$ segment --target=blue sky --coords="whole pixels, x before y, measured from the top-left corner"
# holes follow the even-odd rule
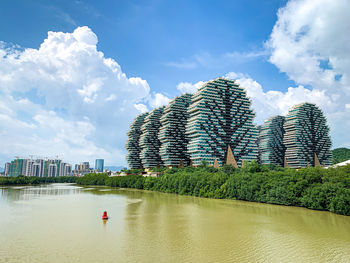
[[[186,91],[194,92],[200,83],[220,76],[227,76],[235,79],[245,86],[257,114],[256,123],[261,124],[264,119],[275,114],[286,114],[290,106],[305,101],[313,102],[323,109],[330,122],[333,147],[350,146],[350,139],[344,131],[350,127],[348,115],[350,108],[348,50],[349,37],[343,34],[350,22],[346,14],[350,5],[346,1],[312,0],[279,1],[275,0],[259,1],[64,1],[5,1],[0,1],[0,78],[0,94],[3,105],[0,109],[0,143],[8,147],[0,155],[0,166],[15,155],[60,156],[71,163],[105,157],[107,165],[125,165],[125,134],[133,117],[143,110],[153,108]]]
[[[236,71],[243,72],[252,76],[264,86],[279,90],[284,90],[292,83],[284,73],[279,73],[279,69],[267,62],[268,56],[261,56],[250,59],[227,59],[227,61],[217,61],[215,65],[208,61],[208,65],[198,65],[191,68],[186,67],[195,55],[205,59],[209,56],[216,57],[223,56],[227,53],[263,52],[263,44],[268,38],[277,19],[276,12],[286,1],[269,0],[267,1],[218,1],[214,5],[214,1],[54,1],[3,1],[1,5],[0,24],[1,40],[17,44],[23,47],[38,48],[47,35],[48,31],[72,32],[77,26],[89,26],[99,39],[98,48],[103,51],[106,57],[114,58],[122,67],[123,71],[129,76],[139,76],[147,80],[154,91],[159,92],[165,92],[171,96],[177,95],[175,87],[181,81],[195,82],[200,80],[214,78],[219,75],[223,75],[230,71]],[[172,63],[182,63],[184,68],[170,66]]]

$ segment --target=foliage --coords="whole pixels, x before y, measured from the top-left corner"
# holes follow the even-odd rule
[[[77,184],[86,185],[105,185],[106,180],[109,178],[107,174],[108,173],[92,173],[88,174],[84,175],[86,176],[78,177],[76,181]]]
[[[142,173],[143,171],[143,169],[134,169],[126,170],[127,169],[123,170],[122,171],[129,175],[138,175]]]
[[[333,160],[332,159],[333,164],[336,164],[345,161],[350,160],[350,149],[346,148],[339,148],[332,150]]]
[[[214,168],[204,164],[196,168],[194,167],[174,168],[164,170],[158,178],[150,177],[143,177],[140,175],[133,175],[110,177],[99,174],[91,174],[77,179],[77,183],[82,184],[103,184],[114,187],[133,188],[157,191],[202,197],[233,199],[305,207],[313,209],[329,211],[345,215],[350,215],[350,165],[336,168],[325,169],[320,167],[299,169],[286,169],[275,166],[264,166],[258,165],[255,161],[250,163],[246,163],[244,167],[240,169],[236,169],[230,165],[226,165],[219,169]]]
[[[14,177],[0,177],[0,185],[24,185],[31,184],[54,183],[75,183],[77,178],[78,177],[71,176],[51,177],[29,177],[21,175],[22,176]]]
[[[197,168],[189,166],[182,168],[163,169],[158,178],[140,176],[141,172],[137,170],[125,171],[128,176],[118,176],[110,177],[105,173],[96,173],[88,174],[82,177],[27,177],[23,176],[13,177],[0,177],[0,185],[55,183],[77,183],[83,185],[105,185],[113,187],[132,188],[150,190],[209,198],[232,199],[305,207],[313,209],[330,211],[339,214],[350,215],[350,165],[326,169],[318,167],[305,168],[297,170],[271,166],[262,166],[254,162],[244,164],[243,168],[239,169],[226,165],[219,169],[214,168],[205,164]]]

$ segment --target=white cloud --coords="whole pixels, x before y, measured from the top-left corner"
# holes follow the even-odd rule
[[[193,62],[189,61],[185,61],[183,60],[180,62],[170,62],[166,63],[167,66],[183,69],[193,69],[197,67],[197,63],[192,61]]]
[[[181,82],[177,85],[177,89],[182,93],[194,93],[206,82],[202,81],[200,81],[194,84],[187,82]]]
[[[160,93],[156,93],[149,99],[149,103],[151,107],[155,108],[163,106],[168,104],[170,100],[171,99]]]
[[[350,119],[346,109],[350,99],[350,36],[347,32],[350,27],[350,2],[346,0],[333,1],[331,0],[321,0],[317,1],[309,0],[293,0],[288,2],[286,6],[282,8],[278,12],[278,19],[274,27],[266,46],[271,52],[270,62],[277,66],[281,71],[286,73],[290,78],[300,85],[306,85],[311,87],[311,91],[306,92],[305,101],[309,96],[320,103],[318,103],[326,112],[333,136],[334,146],[350,145],[350,139],[347,132],[350,128]]]
[[[291,106],[304,102],[310,102],[319,105],[322,109],[326,109],[328,110],[332,108],[331,99],[325,95],[325,91],[314,90],[316,89],[310,90],[302,86],[294,87],[289,87],[286,92],[276,91],[271,90],[264,93],[262,86],[259,83],[248,76],[241,73],[230,72],[224,77],[232,79],[239,83],[241,86],[245,88],[247,95],[252,101],[252,106],[256,114],[256,121],[258,124],[262,124],[264,120],[274,115],[283,114],[281,115],[286,115]]]
[[[266,49],[258,50],[253,50],[246,52],[240,52],[236,51],[232,52],[228,52],[220,54],[213,54],[209,52],[200,52],[191,56],[187,58],[182,58],[178,61],[174,61],[165,63],[166,66],[182,69],[190,70],[195,69],[200,67],[207,68],[224,68],[229,66],[233,64],[243,64],[255,60],[265,58],[269,54]]]
[[[349,91],[349,81],[350,63],[349,59],[350,49],[349,43],[350,37],[347,33],[350,26],[350,19],[348,15],[350,11],[350,2],[345,0],[334,1],[330,0],[321,0],[317,1],[309,0],[304,1],[290,1],[285,7],[280,9],[278,13],[278,20],[274,27],[267,45],[271,49],[272,53],[270,61],[278,67],[282,71],[287,73],[289,77],[299,83],[323,89],[343,89],[343,91]],[[338,74],[340,81],[335,80]]]
[[[98,37],[87,27],[79,27],[72,33],[50,32],[38,49],[18,49],[14,47],[8,47],[2,42],[0,46],[0,96],[1,100],[0,113],[0,142],[3,150],[0,156],[0,163],[4,162],[16,155],[24,155],[35,154],[53,156],[58,154],[68,161],[74,162],[88,160],[93,161],[94,158],[101,157],[106,159],[106,163],[117,164],[125,164],[124,155],[124,148],[127,130],[134,116],[148,108],[140,106],[150,99],[150,88],[146,80],[136,77],[128,78],[115,60],[105,57],[103,53],[97,50]],[[152,107],[166,102],[166,97],[158,92],[150,103]]]
[[[148,111],[148,107],[144,104],[134,104],[134,107],[139,111],[141,112],[139,113],[144,113]]]

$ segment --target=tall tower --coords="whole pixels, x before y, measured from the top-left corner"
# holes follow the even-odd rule
[[[161,126],[160,119],[164,111],[164,107],[160,107],[151,111],[145,118],[144,123],[141,127],[141,131],[142,133],[140,137],[140,144],[141,152],[140,156],[142,164],[144,168],[150,168],[158,166],[163,164],[159,152],[161,144],[158,137],[159,130]]]
[[[246,94],[245,90],[232,80],[222,78],[218,78],[204,84],[192,97],[192,102],[188,109],[189,117],[186,129],[186,133],[189,138],[188,150],[191,159],[194,165],[198,165],[203,161],[207,161],[213,165],[215,157],[220,165],[224,164],[226,155],[228,151],[229,145],[232,150],[235,161],[240,167],[243,160],[250,161],[257,158],[258,150],[256,142],[258,135],[257,127],[253,123],[253,119],[255,115],[251,107],[251,103]]]
[[[289,167],[295,168],[319,165],[330,165],[331,163],[332,155],[330,150],[331,146],[331,140],[329,134],[329,127],[327,126],[326,119],[322,112],[315,104],[307,103],[303,103],[294,106],[289,111],[284,125],[285,133],[283,141],[286,147],[286,160]]]
[[[160,154],[162,160],[165,166],[176,166],[180,165],[180,162],[189,163],[189,157],[187,153],[187,147],[188,139],[185,133],[188,116],[187,109],[191,102],[192,94],[185,94],[175,98],[165,107],[164,112],[160,120],[161,126],[158,137],[161,143]]]
[[[99,172],[103,172],[104,170],[104,159],[96,159],[95,162],[95,170],[97,170]]]
[[[130,131],[126,134],[128,135],[128,139],[126,143],[126,148],[128,152],[126,156],[126,159],[131,169],[137,169],[142,168],[142,163],[140,157],[141,149],[139,143],[141,132],[141,127],[144,123],[144,120],[148,113],[138,115],[130,126]]]
[[[283,126],[285,121],[285,117],[281,116],[275,116],[266,120],[262,126],[261,125],[261,130],[259,136],[260,137],[259,144],[259,150],[261,154],[260,160],[261,164],[274,164],[283,166],[284,164],[285,147],[283,143],[284,130]]]

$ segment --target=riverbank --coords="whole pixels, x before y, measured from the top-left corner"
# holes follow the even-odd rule
[[[34,185],[48,183],[75,183],[77,178],[77,177],[73,176],[69,176],[51,177],[35,177],[20,176],[16,177],[0,177],[0,185]]]
[[[158,169],[160,176],[156,178],[152,177],[143,177],[137,174],[140,171],[125,171],[130,175],[124,176],[109,177],[105,174],[88,174],[83,177],[77,178],[76,183],[82,185],[104,185],[114,187],[141,189],[201,197],[223,199],[233,199],[273,204],[302,207],[318,210],[328,211],[344,215],[350,215],[350,166],[329,169],[319,168],[306,168],[297,170],[262,166],[252,163],[241,169],[235,169],[229,166],[225,166],[219,169],[206,166],[202,166],[197,168],[191,167],[167,169]]]
[[[233,199],[256,202],[301,207],[318,210],[328,211],[344,215],[350,215],[350,166],[326,169],[322,168],[306,168],[297,170],[271,166],[269,167],[251,163],[240,169],[236,169],[231,166],[225,166],[218,169],[204,165],[197,167],[186,167],[179,169],[158,168],[154,171],[159,173],[159,177],[146,177],[140,176],[141,170],[132,170],[124,171],[129,175],[110,177],[106,174],[89,174],[82,177],[0,177],[0,185],[20,185],[50,183],[76,183],[82,185],[104,185],[113,187],[132,188],[200,197],[222,199]]]

